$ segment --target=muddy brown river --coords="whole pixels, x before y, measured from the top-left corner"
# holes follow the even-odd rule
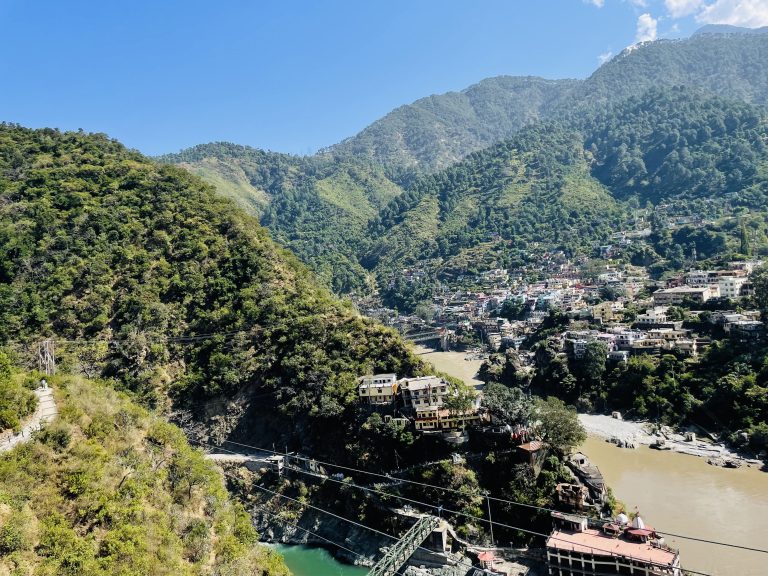
[[[581,449],[598,467],[616,496],[632,511],[637,507],[647,522],[658,530],[682,535],[764,549],[768,548],[768,474],[756,468],[725,469],[708,465],[705,459],[678,453],[656,451],[646,447],[631,450],[618,448],[598,438],[590,437]],[[670,536],[667,543],[681,550],[682,567],[720,576],[764,576],[768,574],[768,554],[739,550]]]
[[[676,453],[655,451],[645,447],[632,450],[618,448],[597,437],[589,437],[582,449],[599,468],[616,496],[626,504],[629,511],[638,509],[648,524],[661,531],[768,550],[768,474],[756,468],[725,469],[711,466],[702,458]],[[768,554],[730,548],[669,536],[668,544],[681,550],[682,567],[716,576],[768,576]],[[453,352],[434,352],[418,349],[436,368],[471,383],[481,362],[464,360],[464,354]]]

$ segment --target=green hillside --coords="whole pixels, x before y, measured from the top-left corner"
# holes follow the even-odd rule
[[[702,34],[681,40],[660,40],[631,47],[604,64],[572,92],[571,99],[590,105],[619,101],[657,87],[688,86],[729,99],[764,105],[768,102],[768,70],[764,64],[768,59],[768,33],[726,35]]]
[[[561,249],[568,255],[592,253],[595,245],[607,241],[610,233],[622,229],[636,207],[673,202],[687,206],[691,214],[721,215],[725,206],[739,206],[756,211],[749,221],[753,237],[763,237],[766,226],[764,215],[768,198],[768,128],[763,110],[747,104],[723,100],[689,88],[657,89],[585,115],[571,125],[543,124],[523,130],[511,139],[474,154],[449,169],[418,180],[406,193],[394,199],[371,225],[369,235],[379,239],[363,257],[363,265],[376,272],[386,300],[401,309],[412,309],[415,302],[406,295],[420,289],[416,284],[398,279],[403,269],[416,266],[433,278],[475,269],[480,261],[488,268],[526,261],[526,255]],[[710,257],[728,250],[737,231],[711,227],[707,230],[680,229],[674,235],[654,236],[659,258],[683,259],[678,245],[696,245],[700,255]]]
[[[330,148],[329,153],[368,159],[386,166],[414,169],[421,171],[434,171],[449,166],[472,152],[509,137],[524,126],[545,117],[579,83],[574,80],[548,80],[543,78],[500,76],[484,80],[462,91],[430,96],[396,109],[372,124],[356,135]]]
[[[734,202],[765,209],[766,197],[757,199],[739,195],[748,188],[766,184],[768,161],[768,117],[764,109],[707,95],[695,90],[679,87],[671,89],[654,89],[611,106],[581,122],[585,136],[585,147],[593,153],[596,162],[592,170],[593,175],[610,188],[616,198],[638,197],[642,202],[650,201],[654,204],[671,199],[693,200],[732,197]]]
[[[382,239],[362,260],[383,277],[424,259],[447,260],[463,251],[495,239],[506,242],[512,251],[527,251],[538,247],[542,249],[562,249],[570,253],[581,251],[621,222],[622,211],[607,189],[589,175],[589,158],[577,133],[552,126],[524,130],[512,139],[475,154],[455,166],[433,176],[425,177],[382,211],[380,219],[371,225],[371,236],[381,235]]]
[[[98,375],[98,385],[70,375],[53,380],[61,417],[34,440],[0,461],[0,519],[9,518],[0,534],[11,568],[21,574],[214,574],[221,576],[279,574],[282,567],[272,556],[251,547],[255,536],[242,510],[226,503],[220,478],[198,452],[187,445],[182,432],[158,418],[164,412],[184,426],[184,433],[206,445],[232,440],[255,446],[279,446],[324,460],[383,473],[436,458],[449,458],[452,448],[359,405],[358,375],[385,372],[415,377],[432,372],[393,331],[364,318],[320,287],[302,264],[272,242],[258,222],[186,170],[150,161],[104,136],[0,125],[0,343],[21,365],[35,365],[35,343],[47,336],[55,337],[58,373]],[[484,485],[502,494],[551,507],[555,486],[565,475],[557,458],[549,458],[539,479],[515,475],[515,466],[482,462]],[[477,492],[481,484],[474,472],[446,467],[447,483]],[[379,504],[367,498],[348,498],[333,509],[372,510]],[[508,522],[549,521],[526,511],[498,514]],[[446,504],[474,511],[474,503],[451,497]],[[463,403],[469,399],[460,382],[448,378]],[[280,490],[302,490],[302,482],[280,482]],[[363,513],[355,517],[378,526],[377,515]],[[477,523],[460,520],[480,533]]]
[[[30,388],[35,388],[39,382],[29,382],[12,374],[10,361],[5,354],[0,353],[0,432],[7,430],[20,431],[23,420],[33,414],[37,408],[39,403],[38,399]]]
[[[207,407],[237,396],[242,405],[274,415],[270,435],[321,443],[328,450],[343,450],[352,427],[339,427],[324,436],[299,433],[323,425],[324,419],[355,418],[357,375],[373,371],[419,373],[424,368],[394,332],[361,317],[331,297],[292,255],[276,246],[256,220],[245,215],[198,178],[177,167],[157,164],[103,136],[0,126],[0,340],[23,359],[29,360],[29,344],[49,335],[60,339],[57,354],[61,369],[108,377],[133,390],[150,405],[164,405],[169,397],[178,404],[194,407],[202,416],[212,416]],[[227,435],[242,423],[236,414],[232,419],[215,420],[217,433]],[[323,442],[337,433],[339,442]]]
[[[562,250],[569,254],[590,254],[595,244],[605,242],[611,232],[619,230],[638,207],[672,202],[681,210],[718,218],[727,204],[764,213],[768,196],[768,128],[763,108],[714,96],[693,87],[656,88],[619,102],[599,106],[558,123],[540,123],[522,130],[510,139],[470,156],[448,169],[414,179],[402,192],[389,180],[356,164],[339,160],[291,159],[306,178],[282,179],[261,219],[278,242],[293,249],[339,292],[362,287],[357,278],[375,279],[389,302],[407,310],[429,293],[429,287],[399,280],[402,269],[418,265],[427,275],[427,280],[474,269],[480,261],[493,268],[524,261],[537,251]],[[701,255],[713,256],[729,248],[731,231],[713,229],[707,232],[679,231],[677,240],[686,245],[695,244]],[[682,259],[672,237],[658,240],[658,258]],[[752,218],[753,237],[763,237],[766,224]],[[313,161],[326,168],[310,174]],[[407,292],[422,294],[414,301]]]
[[[217,575],[289,576],[280,556],[257,544],[257,535],[245,510],[229,500],[222,475],[199,451],[190,447],[181,431],[133,403],[127,395],[116,393],[111,387],[74,377],[52,378],[60,414],[59,419],[28,443],[0,456],[0,573],[22,576],[110,576]]]
[[[353,159],[343,160],[314,157],[294,157],[226,143],[215,143],[191,148],[180,153],[159,158],[161,162],[181,165],[213,184],[219,193],[234,200],[247,211],[260,219],[280,245],[288,248],[312,268],[324,283],[338,293],[366,291],[370,280],[358,261],[360,246],[369,242],[364,230],[367,224],[388,201],[402,192],[401,187],[389,179],[382,168]]]
[[[626,50],[582,81],[503,77],[487,79],[460,92],[432,96],[399,108],[351,138],[312,157],[297,157],[223,143],[202,145],[159,160],[187,166],[259,218],[275,240],[295,253],[336,293],[366,293],[374,287],[391,288],[399,269],[417,263],[431,273],[453,273],[472,268],[479,262],[502,266],[526,260],[530,248],[580,250],[604,238],[610,227],[621,221],[626,208],[676,201],[676,208],[718,218],[725,203],[762,212],[766,204],[765,117],[763,105],[768,101],[768,34],[724,34],[703,32],[685,40],[648,42]],[[529,158],[512,152],[515,147],[533,147],[553,165],[568,146],[536,136],[550,129],[582,140],[578,163],[565,153],[562,169],[542,174],[529,165]],[[754,221],[754,235],[762,237],[765,223]]]

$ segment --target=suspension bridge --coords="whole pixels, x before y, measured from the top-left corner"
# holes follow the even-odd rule
[[[384,555],[371,569],[368,573],[368,576],[395,576],[399,570],[439,525],[441,520],[433,516],[423,516],[392,546],[388,549]]]
[[[417,520],[391,547],[387,548],[384,554],[369,571],[368,576],[398,576],[402,574],[400,570],[419,549],[424,553],[423,557],[429,558],[428,562],[443,565],[456,563],[456,559],[445,551],[445,543],[439,546],[440,551],[423,545],[440,526],[442,532],[452,533],[453,531],[446,521],[430,514],[406,514]],[[321,465],[300,457],[278,456],[264,452],[244,453],[226,452],[228,453],[207,453],[206,458],[219,464],[233,464],[253,470],[260,468],[269,468],[281,475],[288,471],[316,477],[321,480],[334,480]],[[457,573],[463,576],[467,572],[460,569]],[[279,495],[262,487],[256,487],[269,492]],[[441,543],[444,538],[440,535]]]

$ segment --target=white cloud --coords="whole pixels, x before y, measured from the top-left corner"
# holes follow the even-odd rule
[[[649,13],[644,13],[637,18],[636,42],[642,42],[655,40],[657,36],[657,30],[658,20],[653,18]]]
[[[606,0],[582,0],[584,1],[595,6],[601,9],[604,5],[604,1]]]
[[[759,27],[768,25],[768,0],[717,0],[704,6],[696,16],[696,21],[707,24],[725,24],[749,27]]]
[[[609,50],[604,53],[600,54],[598,57],[599,62],[601,65],[605,63],[609,60],[610,60],[613,55],[613,52]]]
[[[704,4],[704,0],[665,0],[664,2],[669,15],[674,18],[678,18],[688,16],[699,11]]]

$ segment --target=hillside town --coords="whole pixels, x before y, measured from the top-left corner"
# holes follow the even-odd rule
[[[553,257],[544,261],[537,271],[495,269],[458,277],[451,285],[443,285],[441,293],[434,296],[430,306],[419,310],[420,315],[399,315],[382,308],[363,309],[364,313],[384,319],[415,342],[430,342],[445,349],[481,348],[484,353],[511,348],[519,349],[529,335],[534,334],[554,309],[566,314],[570,321],[568,329],[561,333],[563,351],[576,358],[582,355],[587,343],[597,340],[608,345],[608,360],[620,362],[635,354],[658,354],[667,351],[696,356],[711,343],[710,330],[699,330],[683,327],[691,322],[720,329],[731,339],[758,342],[766,333],[758,310],[741,308],[753,293],[748,275],[762,263],[758,261],[729,262],[720,269],[693,269],[670,276],[664,280],[652,280],[641,266],[604,264],[590,279],[570,264]]]

